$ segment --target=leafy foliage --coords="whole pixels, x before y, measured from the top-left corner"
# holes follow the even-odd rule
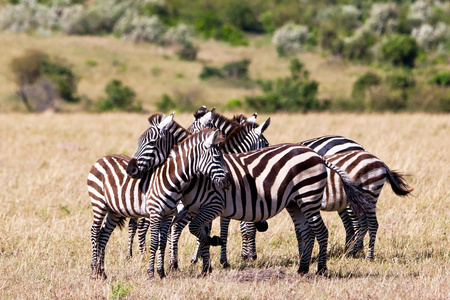
[[[41,111],[54,108],[56,98],[61,98],[66,101],[71,102],[76,102],[80,99],[76,96],[78,79],[72,70],[70,65],[60,58],[50,58],[48,54],[39,50],[33,49],[29,49],[21,56],[17,57],[11,61],[10,65],[15,81],[19,88],[18,93],[28,110],[33,111]]]
[[[114,79],[109,82],[105,88],[106,98],[102,98],[98,104],[98,111],[110,111],[114,110],[125,111],[143,111],[139,101],[136,105],[135,103],[136,93],[129,87],[124,85],[120,80]]]
[[[384,59],[389,62],[397,66],[414,67],[416,59],[419,53],[419,49],[418,45],[416,41],[413,37],[406,35],[393,35],[388,37],[386,41],[382,44],[381,49]]]
[[[292,59],[290,68],[291,72],[291,76],[274,80],[259,80],[258,83],[261,87],[263,91],[263,95],[253,96],[247,96],[245,99],[247,106],[258,111],[269,113],[269,112],[284,111],[296,112],[300,111],[305,112],[312,110],[318,110],[322,108],[320,103],[317,98],[318,88],[319,83],[313,80],[308,80],[308,72],[303,69],[303,64],[297,59]]]

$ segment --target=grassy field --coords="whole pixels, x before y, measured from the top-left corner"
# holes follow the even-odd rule
[[[282,213],[269,221],[269,231],[257,236],[258,259],[253,262],[240,262],[240,236],[237,222],[232,222],[230,235],[229,258],[231,268],[223,270],[219,264],[219,248],[212,248],[213,273],[205,278],[197,278],[201,267],[189,263],[196,241],[187,231],[183,233],[180,243],[180,271],[168,273],[167,279],[148,282],[146,274],[148,255],[143,260],[136,254],[130,261],[126,261],[127,231],[115,230],[107,247],[106,266],[107,282],[89,280],[91,253],[90,230],[92,219],[91,205],[87,195],[86,178],[91,165],[99,158],[110,153],[122,153],[130,155],[134,150],[138,136],[147,126],[146,116],[133,114],[42,114],[0,114],[0,181],[3,187],[0,192],[0,299],[116,299],[120,297],[132,299],[422,299],[450,299],[450,293],[450,159],[449,152],[450,120],[447,115],[406,114],[362,115],[341,114],[271,115],[272,122],[265,134],[271,143],[294,142],[326,134],[341,134],[356,140],[381,159],[391,168],[409,174],[408,183],[414,188],[413,197],[397,198],[387,183],[381,195],[378,207],[379,228],[375,250],[376,258],[373,262],[342,257],[344,242],[344,229],[336,213],[322,213],[330,233],[329,244],[328,277],[315,276],[316,262],[312,264],[310,274],[302,277],[296,274],[298,257],[293,227],[287,213]],[[174,117],[181,125],[188,126],[193,118],[191,114],[178,114]],[[269,116],[259,115],[260,123]]]
[[[52,57],[58,56],[73,65],[73,70],[79,77],[78,92],[94,101],[105,96],[104,88],[111,79],[118,79],[135,91],[144,108],[153,112],[156,104],[164,93],[172,97],[181,94],[198,104],[213,104],[219,107],[234,98],[239,98],[259,92],[255,86],[240,87],[232,84],[215,80],[204,81],[198,78],[204,64],[221,67],[226,63],[250,58],[249,77],[255,80],[259,78],[272,79],[289,75],[289,59],[279,57],[267,37],[252,37],[250,47],[234,47],[215,41],[199,41],[199,49],[197,60],[193,62],[180,61],[174,53],[174,49],[164,48],[149,44],[137,44],[112,37],[66,36],[57,36],[43,37],[0,32],[0,39],[2,46],[0,62],[0,112],[15,110],[24,110],[23,104],[10,99],[17,89],[11,71],[10,64],[13,59],[24,54],[27,49],[38,49],[47,53]],[[347,64],[341,61],[311,53],[302,53],[297,56],[304,63],[312,78],[319,81],[319,98],[349,97],[353,82],[369,67]],[[63,106],[66,111],[81,110],[80,106]]]

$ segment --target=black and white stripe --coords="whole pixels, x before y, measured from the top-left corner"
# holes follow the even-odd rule
[[[135,164],[132,169],[129,164],[133,159],[124,155],[108,155],[98,160],[91,168],[87,180],[88,191],[93,211],[93,224],[91,228],[92,256],[92,277],[104,276],[103,257],[105,248],[111,233],[117,225],[121,226],[126,217],[136,218],[146,216],[145,209],[145,193],[149,187],[152,163],[160,163],[166,159],[174,144],[186,137],[189,133],[173,121],[173,115],[166,117],[162,114],[154,114],[149,119],[149,128],[140,136],[140,142],[146,145],[146,152],[137,152],[144,158],[140,161],[147,164]],[[133,179],[128,176],[127,169],[134,174],[143,173],[142,178]],[[106,220],[102,227],[102,225],[106,215]]]

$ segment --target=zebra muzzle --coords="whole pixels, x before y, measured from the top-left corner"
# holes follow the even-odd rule
[[[137,165],[137,160],[134,158],[132,158],[128,164],[126,169],[128,176],[130,176],[132,178],[138,178],[142,177],[142,174],[139,169]]]

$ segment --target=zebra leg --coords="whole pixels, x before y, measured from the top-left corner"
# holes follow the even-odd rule
[[[256,235],[257,227],[255,223],[251,222],[241,222],[241,227],[242,225],[245,227],[246,233],[246,241],[245,243],[246,247],[245,254],[246,252],[246,257],[245,259],[251,260],[255,260],[257,259],[256,246]],[[244,235],[243,238],[244,240]]]
[[[111,235],[117,224],[125,219],[121,216],[110,212],[108,213],[104,224],[102,228],[98,237],[98,255],[97,262],[94,268],[92,273],[91,278],[99,278],[106,279],[107,277],[105,273],[104,268],[105,249],[108,241]]]
[[[167,241],[167,236],[168,232],[173,216],[174,215],[170,214],[163,217],[161,223],[159,237],[159,251],[157,265],[157,272],[161,279],[165,277],[164,264],[164,258]]]
[[[327,264],[327,256],[328,234],[328,230],[326,227],[320,214],[320,206],[317,207],[317,209],[312,210],[311,207],[301,205],[301,209],[304,214],[309,226],[317,239],[319,246],[318,269],[317,274],[321,275],[325,273],[327,269],[326,262]]]
[[[201,255],[201,247],[202,247],[201,243],[197,238],[197,242],[196,247],[194,251],[194,253],[191,259],[191,264],[196,264],[198,261],[198,259]]]
[[[146,235],[148,231],[150,223],[150,220],[147,218],[141,218],[138,223],[137,226],[138,233],[139,249],[141,255],[144,255],[146,251]]]
[[[185,218],[173,224],[170,228],[169,249],[169,266],[168,264],[169,269],[174,269],[174,270],[178,269],[178,242],[181,235],[182,231],[188,223],[190,219],[186,218]]]
[[[309,268],[311,259],[312,251],[314,244],[314,234],[308,224],[303,214],[300,209],[297,205],[290,205],[286,208],[294,224],[295,231],[298,245],[299,257],[299,268],[297,273],[302,274],[306,274],[309,272]]]
[[[247,222],[241,221],[240,224],[240,228],[242,240],[242,244],[241,257],[242,260],[247,260],[248,258],[248,243],[247,226],[246,228]]]
[[[367,216],[363,216],[359,218],[359,222],[360,226],[358,230],[357,231],[355,238],[355,246],[350,250],[349,255],[353,256],[357,256],[364,251],[364,237],[368,230],[368,223]]]
[[[369,228],[369,243],[368,250],[366,258],[368,260],[373,260],[374,258],[374,249],[377,231],[378,229],[378,223],[376,215],[375,208],[374,210],[367,213],[368,224]]]
[[[221,217],[220,220],[220,237],[222,241],[221,249],[220,264],[221,264],[223,268],[228,268],[230,265],[227,260],[227,241],[230,219]]]
[[[344,250],[347,255],[349,251],[349,249],[353,249],[356,233],[355,229],[359,229],[360,227],[359,221],[348,206],[346,208],[338,212],[339,216],[341,219],[342,223],[343,223],[346,234],[345,246]]]
[[[137,219],[133,218],[132,218],[129,220],[128,231],[129,238],[128,243],[128,250],[127,257],[125,258],[130,259],[132,256],[132,250],[134,237],[136,233],[137,227]]]
[[[151,212],[150,215],[150,255],[148,267],[147,272],[150,280],[154,280],[154,270],[155,258],[156,254],[159,244],[159,237],[160,229],[162,221],[162,216],[159,214],[155,212]]]
[[[223,207],[219,205],[207,205],[202,208],[199,214],[195,216],[189,225],[189,229],[191,234],[195,235],[204,246],[202,247],[201,252],[203,260],[202,275],[205,275],[208,270],[211,270],[210,258],[209,245],[217,246],[222,244],[221,240],[218,236],[210,237],[208,227],[204,227],[213,221],[220,213]]]
[[[106,215],[106,211],[102,212],[101,216],[98,215],[94,217],[94,221],[91,230],[92,255],[91,268],[91,276],[90,274],[91,279],[96,279],[98,274],[99,260],[99,239],[101,232],[101,227],[103,220],[104,216]]]

